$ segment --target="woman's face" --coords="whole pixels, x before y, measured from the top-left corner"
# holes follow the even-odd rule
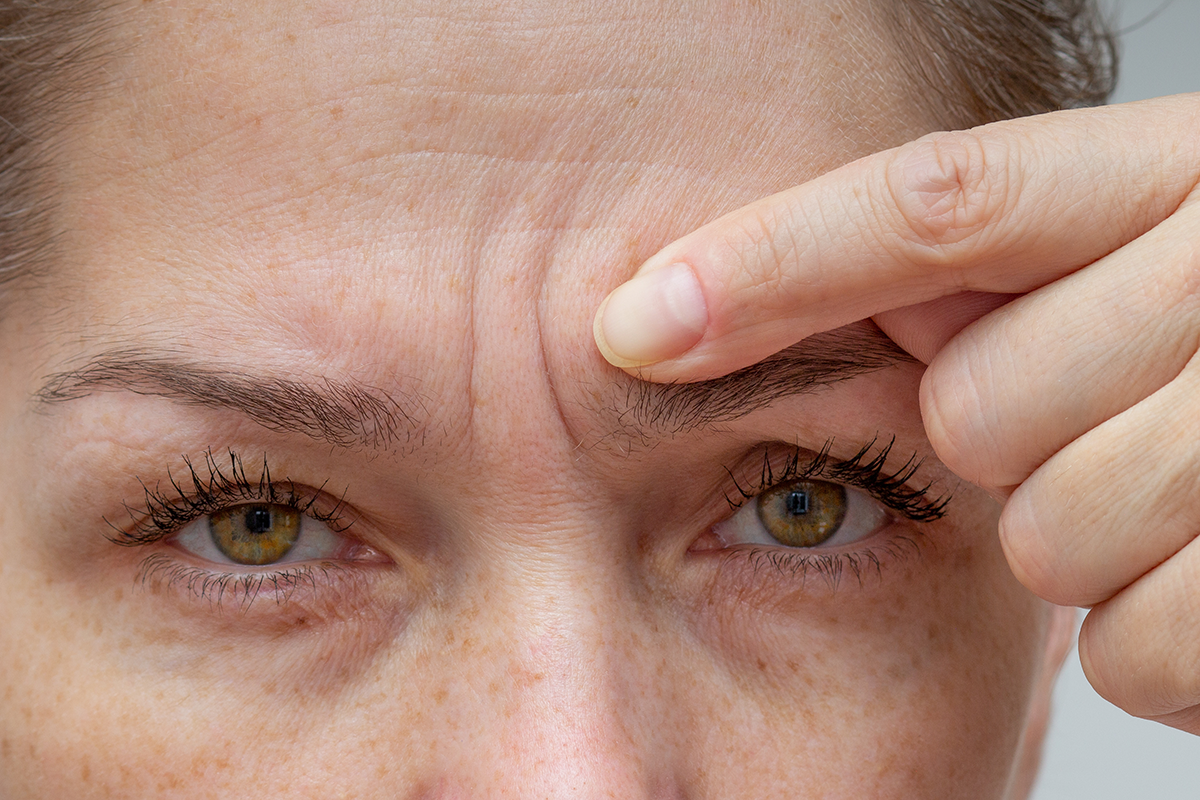
[[[59,192],[59,258],[47,278],[4,312],[0,517],[0,793],[3,797],[878,798],[1002,797],[1032,763],[1037,733],[1024,734],[1047,684],[1049,611],[1009,575],[995,536],[997,505],[938,465],[923,435],[916,399],[921,370],[866,324],[808,341],[743,377],[690,386],[650,387],[606,365],[592,345],[591,318],[600,299],[661,245],[720,213],[924,130],[878,21],[843,3],[561,4],[179,3],[123,9],[108,84],[65,133],[50,180]]]

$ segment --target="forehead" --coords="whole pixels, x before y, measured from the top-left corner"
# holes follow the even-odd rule
[[[590,342],[590,316],[600,298],[662,244],[720,213],[907,137],[918,128],[890,59],[886,30],[863,3],[436,3],[141,3],[123,20],[112,82],[63,151],[63,214],[72,221],[58,294],[88,313],[72,316],[87,341],[152,338],[182,349],[217,347],[269,367],[346,375],[387,389],[399,379],[432,395],[486,393],[515,370],[576,378],[603,368]]]

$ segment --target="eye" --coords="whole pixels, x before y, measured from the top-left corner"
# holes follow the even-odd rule
[[[767,488],[741,507],[732,517],[714,526],[713,531],[726,547],[741,544],[780,545],[793,548],[833,547],[851,544],[868,537],[888,524],[891,518],[886,508],[878,501],[863,492],[827,481],[799,479],[784,482]]]
[[[334,531],[326,524],[290,506],[270,503],[254,503],[234,506],[201,516],[190,523],[176,534],[173,541],[180,549],[210,562],[246,566],[264,566],[291,562],[353,557],[354,543]]]

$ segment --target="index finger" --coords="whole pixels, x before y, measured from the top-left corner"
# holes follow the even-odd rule
[[[931,134],[907,145],[870,156],[726,215],[671,244],[644,263],[635,276],[608,296],[595,317],[597,344],[610,362],[651,380],[698,380],[718,376],[755,362],[807,336],[893,309],[965,291],[1025,293],[1058,279],[1120,248],[1172,215],[1195,191],[1200,178],[1200,93],[1114,107],[1067,111],[993,124],[967,131]]]

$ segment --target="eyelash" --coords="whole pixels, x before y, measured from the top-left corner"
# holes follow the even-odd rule
[[[113,531],[108,540],[125,547],[148,546],[169,538],[196,519],[243,502],[267,503],[287,506],[324,523],[338,534],[348,529],[354,520],[347,520],[343,500],[337,500],[329,510],[316,507],[325,485],[315,490],[303,489],[289,479],[275,482],[265,456],[257,479],[247,474],[243,459],[231,449],[226,467],[208,449],[200,466],[184,455],[187,476],[182,482],[168,471],[169,490],[157,484],[152,487],[141,481],[145,499],[138,508],[125,505],[134,525],[125,530],[106,518],[105,522]],[[164,553],[153,553],[141,562],[136,579],[140,585],[178,588],[198,600],[209,600],[217,607],[230,598],[245,612],[264,591],[282,605],[306,589],[317,592],[319,583],[335,583],[353,576],[334,562],[293,565],[263,572],[220,572],[190,565]]]
[[[791,480],[820,479],[858,487],[907,520],[923,523],[935,522],[943,517],[952,498],[950,493],[931,498],[932,482],[917,487],[908,485],[924,462],[915,454],[892,472],[885,471],[885,466],[895,444],[894,436],[871,456],[879,441],[876,436],[845,461],[831,459],[830,452],[835,440],[829,439],[815,455],[797,446],[790,446],[781,458],[778,448],[765,447],[760,472],[748,479],[739,480],[732,470],[726,469],[733,483],[735,495],[726,494],[726,499],[732,509],[738,509],[772,486]],[[721,551],[727,566],[745,566],[749,571],[741,576],[743,580],[759,581],[764,567],[790,580],[803,581],[812,574],[821,577],[834,590],[846,575],[852,575],[861,587],[868,573],[881,575],[886,561],[896,561],[919,552],[919,529],[909,529],[908,533],[850,552],[815,552],[777,547],[735,547]]]
[[[749,487],[743,486],[731,470],[727,469],[739,498],[725,497],[733,509],[739,508],[765,490],[780,483],[793,480],[818,479],[850,485],[860,488],[903,517],[916,522],[931,522],[942,518],[951,499],[949,494],[934,499],[930,497],[931,482],[917,488],[908,485],[924,462],[914,454],[894,472],[885,473],[885,466],[895,443],[895,438],[890,439],[873,457],[867,458],[878,442],[876,436],[847,460],[831,460],[829,453],[835,441],[830,438],[815,455],[792,445],[781,466],[777,452],[764,448],[762,469]]]
[[[274,482],[265,456],[257,479],[248,476],[243,459],[231,449],[225,468],[208,449],[199,468],[188,456],[183,458],[188,477],[182,482],[168,472],[169,490],[141,482],[144,498],[141,508],[125,507],[135,524],[127,530],[105,519],[114,532],[109,541],[128,547],[146,546],[165,540],[196,519],[240,502],[261,502],[289,506],[324,523],[340,534],[350,527],[341,498],[327,511],[315,507],[325,485],[314,491],[302,489],[289,479]],[[918,487],[908,485],[923,463],[915,454],[890,473],[884,468],[895,444],[894,437],[871,456],[879,440],[876,436],[845,461],[831,459],[832,438],[815,454],[792,445],[781,457],[778,447],[765,446],[759,474],[741,480],[727,468],[736,495],[725,495],[730,508],[737,509],[774,485],[790,480],[819,479],[847,484],[861,489],[898,514],[911,521],[926,523],[942,519],[952,498],[949,494],[930,497],[931,482]],[[161,553],[145,558],[139,570],[139,582],[184,587],[190,595],[218,603],[227,595],[238,597],[247,608],[263,589],[272,590],[284,600],[306,585],[316,588],[316,569],[328,573],[335,564],[301,565],[264,573],[221,573],[189,566]],[[793,580],[818,574],[835,588],[848,573],[861,584],[867,572],[881,573],[885,561],[920,551],[913,535],[893,537],[883,544],[843,553],[809,552],[772,547],[733,548],[723,551],[726,558],[743,562],[755,576],[765,567]]]
[[[199,471],[195,463],[185,455],[183,459],[191,489],[185,489],[177,478],[168,471],[169,491],[156,484],[153,488],[140,481],[144,494],[143,506],[136,509],[126,504],[125,508],[135,522],[131,529],[124,530],[106,518],[105,522],[115,532],[108,538],[115,544],[134,547],[152,544],[174,535],[185,525],[200,517],[242,502],[270,503],[290,507],[328,525],[339,534],[350,527],[352,520],[345,520],[344,502],[340,498],[330,510],[315,508],[324,488],[324,484],[316,490],[303,490],[288,478],[279,483],[273,480],[265,456],[258,479],[252,479],[247,475],[243,459],[233,451],[228,451],[229,465],[224,469],[209,449],[203,456],[204,462]]]

